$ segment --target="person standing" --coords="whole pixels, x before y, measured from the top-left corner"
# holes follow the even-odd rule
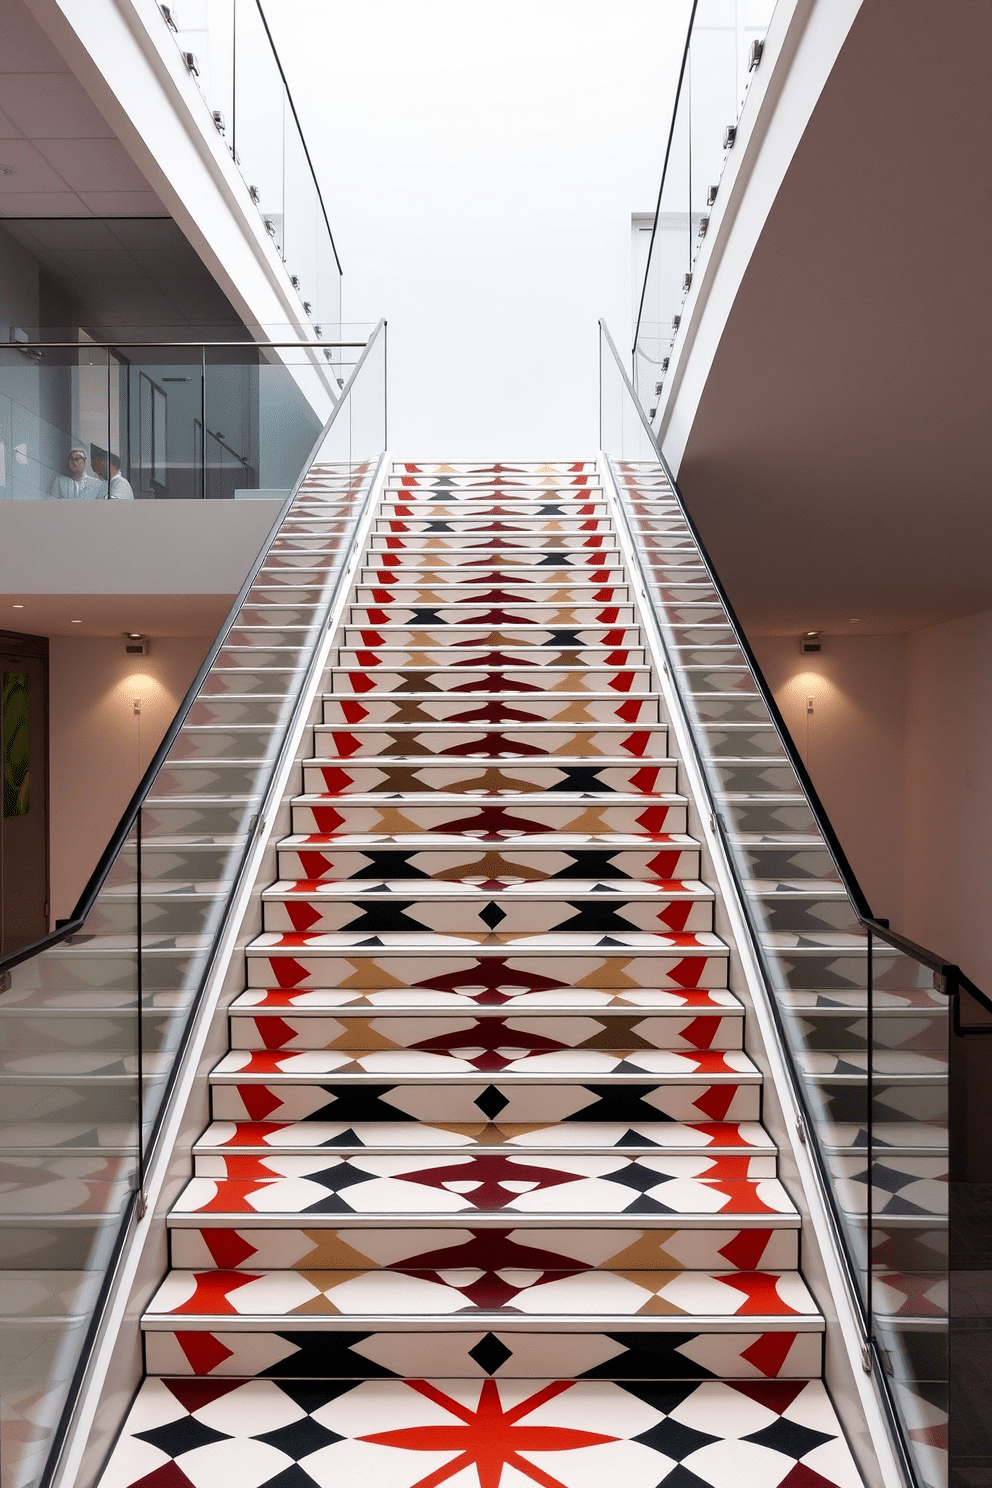
[[[53,482],[50,491],[51,496],[62,499],[95,499],[98,494],[99,481],[86,470],[87,457],[84,447],[75,446],[70,449],[67,460],[68,474],[57,476]]]
[[[117,455],[101,450],[94,450],[91,457],[93,468],[99,478],[96,494],[97,499],[134,500],[133,490],[129,482],[120,472],[120,460]]]

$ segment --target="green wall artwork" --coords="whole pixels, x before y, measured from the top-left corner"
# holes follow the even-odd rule
[[[0,698],[0,736],[3,753],[3,813],[4,819],[28,815],[30,786],[29,749],[29,680],[27,674],[16,672],[4,672],[2,676],[2,694]]]

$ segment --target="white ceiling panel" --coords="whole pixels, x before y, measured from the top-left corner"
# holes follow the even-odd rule
[[[13,169],[13,175],[0,177],[0,187],[5,195],[15,195],[21,193],[55,192],[72,188],[60,173],[34,146],[28,139],[5,139],[2,148],[0,163]]]
[[[110,191],[117,193],[147,192],[147,182],[119,141],[115,139],[46,138],[38,141],[37,148],[67,184],[80,193]]]
[[[55,138],[106,139],[113,137],[113,132],[76,80],[64,73],[44,73],[6,74],[0,86],[4,110],[24,134],[35,140]]]
[[[8,218],[15,219],[22,216],[85,219],[91,211],[76,194],[67,190],[59,192],[10,192],[0,189],[0,219]]]

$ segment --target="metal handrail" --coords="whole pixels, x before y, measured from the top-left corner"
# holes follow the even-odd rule
[[[992,1036],[992,1026],[962,1024],[960,1020],[960,994],[963,990],[992,1015],[992,999],[964,974],[960,967],[890,928],[888,921],[875,916],[791,736],[731,602],[711,560],[699,532],[620,357],[607,325],[600,319],[600,331],[610,349],[658,461],[669,483],[687,526],[697,546],[709,579],[720,598],[737,642],[744,655],[815,820],[860,923],[888,945],[916,959],[935,974],[935,989],[948,997],[952,1003],[955,1031],[964,1035]],[[714,819],[723,823],[714,801]]]
[[[353,369],[330,416],[310,451],[299,478],[283,504],[218,633],[79,898],[69,918],[54,931],[0,958],[0,992],[4,991],[5,975],[15,966],[63,942],[80,930],[93,907],[112,865],[121,849],[194,703],[202,685],[237,618],[249,591],[268,555],[273,541],[329,431],[378,337],[385,332],[385,320],[380,320]]]

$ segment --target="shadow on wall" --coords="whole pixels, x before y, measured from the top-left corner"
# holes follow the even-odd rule
[[[801,655],[798,637],[754,636],[752,645],[795,743],[874,912],[901,928],[904,921],[905,891],[905,803],[906,637],[902,636],[825,636],[820,655]]]
[[[153,638],[148,656],[127,656],[122,637],[52,637],[50,642],[51,918],[67,918],[211,645],[214,636]]]
[[[992,884],[992,610],[901,636],[824,636],[820,656],[801,655],[797,636],[755,636],[751,643],[796,744],[874,912],[890,919],[894,927],[960,966],[981,986],[992,989],[992,934],[988,913]]]

